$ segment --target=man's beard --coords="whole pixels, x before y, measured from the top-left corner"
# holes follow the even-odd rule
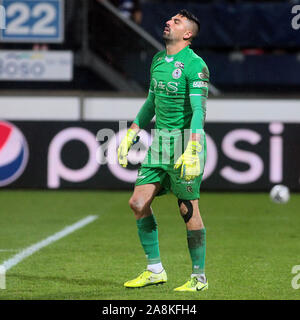
[[[163,32],[163,36],[162,34],[163,40],[166,42],[164,43],[169,43],[173,42],[173,38],[170,34],[170,31],[169,33]]]
[[[165,25],[165,28],[164,28],[162,36],[164,41],[167,43],[171,42],[173,37],[172,36],[171,30],[169,26],[167,25]]]

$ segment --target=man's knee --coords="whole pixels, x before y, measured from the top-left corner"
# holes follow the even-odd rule
[[[142,213],[149,207],[150,207],[149,201],[145,201],[147,200],[141,197],[131,197],[129,201],[129,205],[134,212],[137,213]]]
[[[178,199],[178,204],[180,211],[180,213],[182,217],[183,218],[185,223],[188,223],[191,218],[192,218],[193,214],[193,205],[191,201],[189,200],[184,200]]]

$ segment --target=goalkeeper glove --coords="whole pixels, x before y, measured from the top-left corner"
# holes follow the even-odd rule
[[[200,175],[200,159],[199,154],[201,153],[202,149],[202,148],[201,144],[197,141],[189,141],[187,147],[185,151],[179,158],[176,162],[174,168],[174,169],[178,169],[181,165],[181,173],[180,178],[187,180],[187,181],[195,179],[196,177]]]
[[[126,167],[128,163],[127,158],[128,152],[131,146],[139,140],[139,137],[136,138],[137,132],[132,129],[128,129],[126,135],[121,142],[118,149],[118,160],[119,164],[123,167]]]

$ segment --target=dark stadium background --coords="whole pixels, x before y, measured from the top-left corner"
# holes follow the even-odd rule
[[[180,297],[172,293],[172,283],[163,289],[149,289],[144,296],[123,290],[123,280],[138,272],[143,264],[143,255],[137,241],[134,221],[128,204],[138,166],[132,153],[128,169],[96,163],[96,154],[100,149],[107,155],[109,144],[116,136],[95,139],[101,130],[109,129],[118,136],[121,120],[130,124],[147,95],[149,83],[149,69],[153,55],[163,48],[162,32],[165,21],[185,7],[199,18],[201,25],[199,36],[190,47],[205,60],[209,68],[211,85],[208,98],[206,130],[209,137],[207,176],[202,184],[200,204],[208,232],[208,272],[213,288],[203,295],[204,299],[299,299],[299,292],[291,286],[293,266],[299,264],[300,116],[300,1],[252,1],[232,0],[170,1],[148,0],[133,1],[83,0],[2,0],[0,4],[6,8],[6,30],[0,30],[0,209],[1,218],[0,261],[6,261],[20,250],[37,242],[88,215],[100,215],[95,223],[29,257],[7,272],[7,290],[0,290],[0,299],[114,299],[118,300],[153,299],[196,299],[192,296]],[[170,195],[156,200],[154,205],[161,227],[162,245],[172,277],[182,283],[184,277],[176,267],[189,268],[187,256],[170,254],[184,248],[183,229],[175,198]],[[278,205],[271,202],[269,192],[275,184],[284,184],[291,190],[291,198],[287,204]],[[147,147],[146,143],[138,152],[139,160]],[[112,268],[118,271],[119,279],[110,272]],[[143,132],[149,135],[153,122]],[[233,175],[226,176],[224,168]],[[10,139],[5,133],[13,132]],[[110,235],[113,229],[118,236]]]

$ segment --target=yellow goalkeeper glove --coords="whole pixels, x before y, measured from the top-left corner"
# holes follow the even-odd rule
[[[128,130],[125,137],[122,140],[119,146],[118,151],[118,160],[119,164],[123,167],[126,167],[128,163],[127,158],[128,152],[131,146],[139,140],[137,138],[136,140],[137,132],[132,129],[128,129]]]
[[[196,177],[200,175],[200,160],[199,153],[201,153],[202,149],[202,148],[201,144],[197,141],[189,141],[187,147],[185,151],[179,158],[176,162],[174,166],[174,169],[178,169],[181,165],[181,173],[180,177],[183,179],[187,180],[187,181],[195,179]]]

